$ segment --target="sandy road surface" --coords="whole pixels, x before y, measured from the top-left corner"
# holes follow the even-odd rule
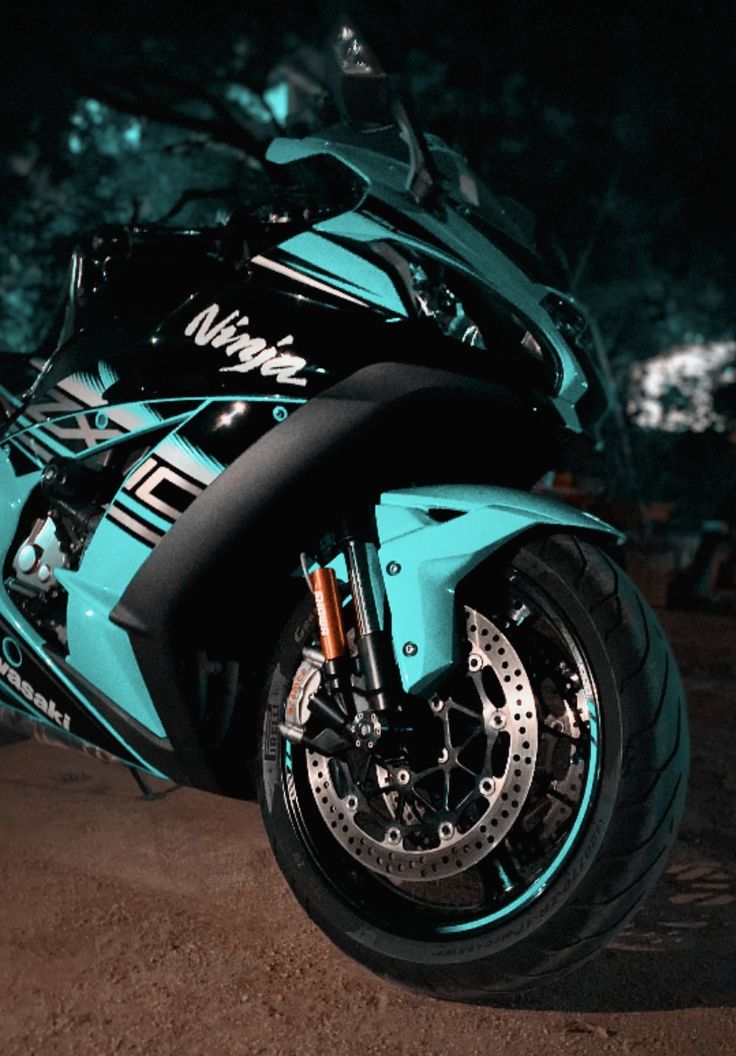
[[[236,1056],[243,1054],[492,1054],[496,1056],[607,1053],[736,1055],[736,620],[716,615],[664,614],[688,683],[694,734],[694,774],[688,813],[673,865],[635,924],[600,959],[560,985],[495,1008],[466,1007],[427,999],[384,985],[332,948],[296,906],[273,864],[257,808],[170,786],[161,801],[144,802],[126,771],[28,741],[0,747],[0,1055],[7,1056],[142,1054],[153,1056]]]

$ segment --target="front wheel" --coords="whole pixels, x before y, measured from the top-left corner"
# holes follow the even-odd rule
[[[264,821],[279,865],[305,911],[341,949],[380,975],[440,997],[470,1002],[544,983],[586,961],[621,929],[653,886],[667,861],[684,804],[688,764],[686,707],[675,662],[654,614],[621,569],[594,545],[570,535],[558,534],[520,544],[516,551],[484,564],[458,590],[458,622],[465,649],[461,665],[430,698],[407,701],[406,764],[399,775],[368,751],[330,758],[285,742],[277,732],[290,693],[305,692],[301,649],[316,639],[310,599],[296,611],[279,644],[264,699],[261,799]]]

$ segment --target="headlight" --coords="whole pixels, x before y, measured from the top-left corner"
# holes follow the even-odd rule
[[[430,280],[426,270],[419,263],[409,262],[409,268],[416,305],[420,313],[433,319],[445,335],[472,346],[482,349],[486,347],[478,325],[468,316],[461,301],[451,289],[441,280]]]
[[[522,315],[513,305],[431,258],[402,248],[401,253],[395,253],[397,270],[417,314],[432,319],[444,335],[481,351],[487,351],[499,364],[505,361],[512,370],[523,371],[529,384],[551,391],[558,382],[560,371],[559,361],[542,331]]]

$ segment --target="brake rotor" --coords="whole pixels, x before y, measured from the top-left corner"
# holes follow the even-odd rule
[[[354,778],[346,761],[307,751],[309,782],[320,814],[337,841],[369,870],[397,878],[430,881],[455,875],[475,865],[503,841],[523,809],[535,771],[538,749],[538,723],[535,699],[528,674],[514,647],[500,628],[481,613],[466,607],[466,641],[469,648],[465,671],[449,695],[418,702],[416,720],[419,724],[417,757],[394,769],[368,754],[361,779]],[[298,690],[290,694],[290,704],[305,717],[310,695],[303,676],[297,674]]]

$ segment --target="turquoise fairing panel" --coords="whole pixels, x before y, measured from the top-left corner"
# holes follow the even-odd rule
[[[455,590],[463,578],[493,552],[514,537],[537,526],[561,527],[606,535],[624,540],[620,532],[593,516],[568,506],[553,498],[512,489],[478,485],[452,485],[415,488],[384,493],[376,510],[380,559],[392,621],[393,646],[405,691],[424,693],[456,660]],[[455,511],[460,515],[442,523],[430,517],[429,510]]]
[[[299,259],[301,269],[324,282],[331,283],[351,294],[394,315],[406,316],[406,309],[386,271],[357,254],[314,232],[304,232],[281,243],[278,248]]]
[[[134,495],[126,491],[127,483],[151,462],[157,467],[151,474],[186,473],[189,487],[200,492],[223,470],[223,465],[196,448],[180,435],[177,427],[146,453],[141,464],[132,467],[91,539],[77,571],[56,570],[56,578],[68,593],[67,618],[68,664],[154,735],[163,738],[166,734],[136,660],[128,633],[111,621],[110,616],[132,579],[150,555],[152,545],[170,529],[172,520],[161,516],[150,506],[143,506]],[[137,537],[118,523],[127,511],[135,516],[134,527]]]
[[[0,446],[0,529],[0,539],[12,539],[17,529],[19,517],[34,487],[38,486],[39,476],[36,472],[19,477],[15,475],[6,450]],[[51,659],[45,649],[45,642],[18,612],[5,591],[4,585],[0,584],[0,613],[25,645],[41,658],[51,674],[63,684],[73,698],[82,699],[87,710],[119,741],[119,736],[93,706],[81,696],[77,689]],[[145,766],[150,772],[165,776],[146,763],[133,749],[126,745],[127,750]],[[45,721],[43,715],[23,706],[22,710],[37,721]],[[151,727],[156,733],[160,727],[157,717]],[[111,653],[102,659],[111,662]],[[57,571],[57,576],[64,575]]]
[[[56,579],[68,591],[67,628],[69,647],[68,663],[73,668],[157,737],[164,738],[166,734],[137,665],[128,634],[110,621],[110,614],[134,574],[150,554],[150,547],[133,538],[108,519],[104,519],[97,530],[77,571],[56,570]]]

